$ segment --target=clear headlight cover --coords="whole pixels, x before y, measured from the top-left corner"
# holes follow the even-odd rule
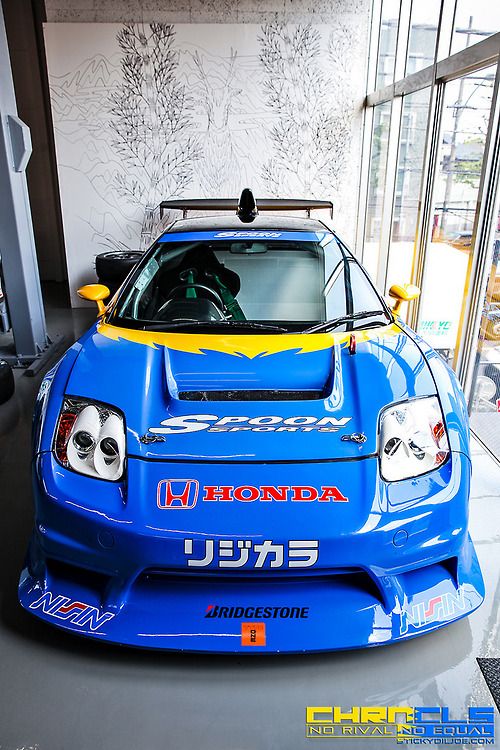
[[[383,480],[394,481],[416,477],[440,466],[446,461],[449,455],[449,445],[444,420],[437,396],[419,398],[389,406],[381,412],[379,442],[380,469]]]
[[[62,465],[82,474],[110,481],[117,481],[123,476],[125,463],[125,433],[123,415],[111,407],[85,399],[75,398],[65,398],[58,421],[54,449],[57,458]]]

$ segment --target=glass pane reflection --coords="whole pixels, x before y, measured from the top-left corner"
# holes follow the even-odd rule
[[[471,401],[470,405],[471,427],[482,441],[496,457],[500,458],[500,343],[500,215],[496,221],[493,257],[485,298],[483,304],[481,324],[477,345],[475,369],[471,391]]]
[[[457,0],[454,31],[453,36],[451,53],[453,54],[480,41],[489,36],[500,31],[500,3],[489,0]]]
[[[393,82],[394,78],[395,58],[400,7],[399,0],[383,0],[377,66],[377,77],[376,88],[381,88]]]
[[[425,89],[404,97],[401,126],[396,187],[386,281],[386,293],[393,283],[407,283],[411,281],[418,216],[419,201],[427,128],[427,122],[430,97],[430,89]],[[403,310],[403,316],[407,311],[407,304]]]
[[[477,206],[479,185],[495,75],[495,66],[474,73],[447,84],[444,101],[442,139],[439,157],[439,166],[435,189],[432,238],[427,250],[423,284],[423,291],[418,332],[451,363],[454,356],[473,240],[473,230]]]
[[[376,279],[380,246],[380,236],[387,162],[388,137],[391,109],[391,102],[386,102],[375,107],[374,112],[370,168],[369,176],[368,197],[365,230],[365,238],[363,254],[363,262],[372,279]]]
[[[409,38],[407,62],[406,67],[406,76],[421,70],[426,67],[433,64],[434,60],[440,9],[440,3],[435,0],[420,0],[412,5],[411,25]]]

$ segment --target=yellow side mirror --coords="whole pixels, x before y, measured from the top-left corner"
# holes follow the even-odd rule
[[[402,285],[398,284],[393,284],[389,291],[389,297],[396,299],[393,309],[393,312],[398,315],[403,302],[408,302],[416,298],[420,295],[420,288],[411,284],[406,284]]]
[[[98,309],[98,315],[102,314],[105,310],[104,300],[106,300],[110,295],[110,291],[107,286],[100,284],[90,284],[82,287],[77,290],[78,296],[86,300],[96,302]]]

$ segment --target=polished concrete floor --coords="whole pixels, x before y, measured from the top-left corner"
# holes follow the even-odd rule
[[[468,705],[494,705],[476,663],[476,657],[500,657],[499,623],[500,583],[500,467],[475,444],[473,450],[473,494],[471,506],[471,528],[486,582],[487,597],[483,606],[472,616],[435,633],[401,644],[369,650],[308,656],[244,658],[176,655],[112,648],[66,635],[26,615],[17,604],[17,581],[32,523],[29,469],[29,439],[32,404],[40,378],[31,379],[18,374],[16,396],[0,412],[0,750],[36,748],[40,750],[190,750],[200,747],[219,750],[294,749],[310,746],[312,740],[305,740],[305,705],[447,705],[458,719]],[[75,336],[92,320],[92,311],[71,312],[53,307],[49,315],[50,332]],[[376,749],[395,747],[394,740],[376,741]],[[348,748],[366,747],[366,741],[349,740]]]

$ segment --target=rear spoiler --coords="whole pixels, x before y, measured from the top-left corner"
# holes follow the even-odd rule
[[[236,214],[239,206],[239,202],[237,198],[223,198],[219,199],[186,199],[170,200],[161,202],[159,206],[161,219],[165,210],[182,210],[184,219],[189,211],[219,211]],[[329,201],[301,199],[285,199],[265,198],[256,200],[259,212],[268,211],[306,211],[309,217],[312,209],[329,209],[331,218],[333,218],[333,203]]]

